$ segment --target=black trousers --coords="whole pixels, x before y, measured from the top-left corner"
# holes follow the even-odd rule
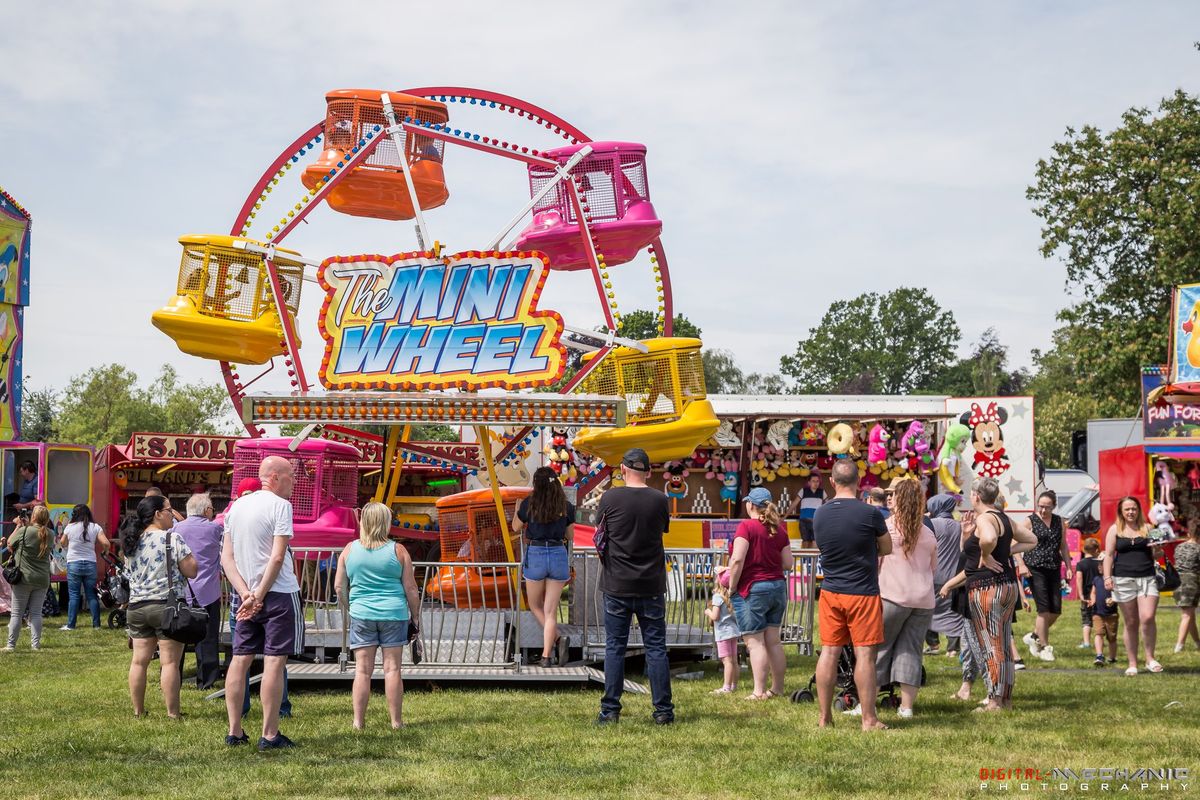
[[[196,663],[196,686],[202,690],[212,688],[221,677],[219,636],[221,621],[221,604],[219,599],[205,606],[209,621],[205,638],[195,645]],[[182,677],[186,657],[186,651],[179,663],[180,673]]]

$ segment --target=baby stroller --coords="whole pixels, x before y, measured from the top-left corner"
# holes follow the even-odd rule
[[[126,627],[126,612],[129,596],[129,586],[127,576],[120,564],[111,553],[106,552],[102,554],[105,564],[105,573],[97,588],[100,601],[104,607],[111,610],[108,617],[108,626],[111,630]]]
[[[837,673],[833,703],[834,709],[840,711],[853,710],[861,701],[855,682],[854,673],[856,658],[853,645],[846,645],[842,648],[837,665]],[[884,707],[899,708],[900,702],[897,683],[890,683],[879,687],[878,693],[879,701]],[[816,679],[815,674],[811,677],[806,689],[798,690],[791,695],[792,702],[814,702],[816,695]],[[921,678],[921,685],[925,685],[926,681],[925,669],[922,665]]]

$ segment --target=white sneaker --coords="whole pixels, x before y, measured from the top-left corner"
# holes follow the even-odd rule
[[[842,712],[845,715],[862,717],[862,707],[860,703],[852,709],[846,710]]]
[[[1055,658],[1052,645],[1047,645],[1041,648],[1037,653],[1038,657],[1044,661],[1051,662],[1055,661]]]
[[[900,719],[911,719],[913,716],[913,709],[909,708],[898,708],[897,712]]]
[[[11,645],[6,645],[2,650],[2,652],[5,652],[10,653],[15,652],[15,647]]]
[[[1077,649],[1088,649],[1092,647],[1090,643],[1082,642],[1077,644]]]
[[[1176,644],[1174,648],[1174,653],[1179,653],[1183,652],[1184,648],[1184,644]]]
[[[1026,670],[1026,665],[1022,659],[1015,661],[1014,669],[1017,671]]]
[[[1022,640],[1028,647],[1031,653],[1031,655],[1038,656],[1041,649],[1041,647],[1033,632],[1029,632],[1023,636]]]
[[[71,631],[75,630],[75,628],[68,625],[62,625],[59,630],[64,631]]]

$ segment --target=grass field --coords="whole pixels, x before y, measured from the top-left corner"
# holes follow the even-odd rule
[[[283,796],[528,797],[762,797],[959,798],[1002,793],[979,791],[980,768],[1196,767],[1200,713],[1200,652],[1171,655],[1178,615],[1168,600],[1159,614],[1164,674],[1125,678],[1119,669],[1093,670],[1089,652],[1074,648],[1073,604],[1055,630],[1059,660],[1052,665],[1034,661],[1019,675],[1012,714],[978,714],[948,698],[959,682],[957,663],[941,655],[926,657],[929,685],[920,692],[915,719],[900,722],[893,711],[881,712],[891,731],[866,735],[846,718],[832,731],[816,730],[816,707],[779,700],[761,703],[708,695],[719,683],[714,664],[706,664],[704,680],[673,682],[679,722],[662,729],[651,724],[648,696],[628,696],[620,727],[594,728],[600,687],[546,690],[410,687],[405,706],[406,730],[391,732],[380,694],[373,699],[366,732],[352,732],[348,684],[292,685],[296,717],[282,727],[300,745],[295,750],[270,754],[224,747],[224,707],[184,684],[182,722],[167,721],[157,691],[157,665],[152,665],[148,720],[133,720],[125,687],[129,654],[122,634],[111,631],[60,632],[52,621],[39,654],[29,651],[27,630],[15,654],[0,653],[0,784],[5,797],[145,796],[254,798]],[[789,689],[803,688],[813,670],[813,658],[790,656]],[[1009,791],[1007,795],[1067,796],[1073,792],[1044,792],[1035,784],[1032,792]],[[256,702],[248,729],[253,737],[259,719]]]

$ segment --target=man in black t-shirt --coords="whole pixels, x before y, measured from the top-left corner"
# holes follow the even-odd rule
[[[674,717],[666,643],[665,601],[666,577],[663,535],[667,532],[670,518],[669,501],[665,494],[646,485],[651,462],[643,449],[633,448],[624,454],[620,467],[625,486],[610,489],[602,495],[599,505],[599,518],[604,524],[606,543],[601,560],[600,589],[603,594],[606,643],[604,666],[605,687],[598,724],[619,722],[624,684],[625,659],[632,618],[636,613],[646,654],[646,670],[650,682],[655,724],[671,724]]]
[[[823,576],[819,600],[819,627],[822,646],[816,673],[819,707],[819,726],[832,726],[832,702],[839,657],[844,646],[853,644],[856,661],[854,674],[864,730],[885,728],[876,715],[877,683],[875,665],[877,647],[884,641],[882,607],[878,578],[878,558],[892,552],[892,541],[880,510],[857,499],[859,476],[857,464],[848,459],[836,462],[831,475],[836,495],[815,512],[814,529]]]

